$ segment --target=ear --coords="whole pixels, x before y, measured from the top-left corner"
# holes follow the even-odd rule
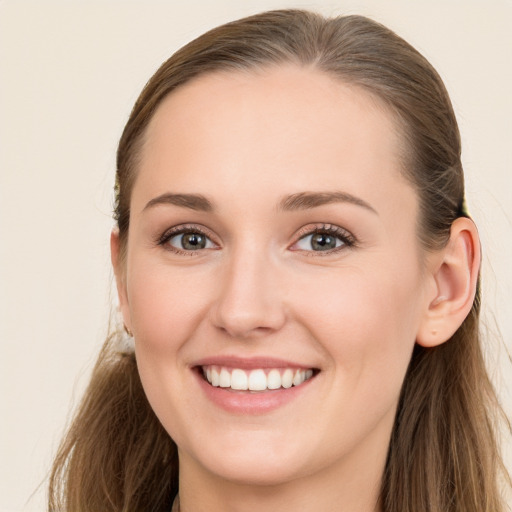
[[[111,260],[114,271],[120,308],[123,318],[125,328],[130,332],[132,331],[129,306],[127,295],[126,280],[126,273],[125,262],[121,252],[120,238],[118,229],[114,228],[111,233],[110,241],[111,255]]]
[[[431,293],[427,299],[427,303],[417,336],[417,344],[426,347],[432,347],[441,344],[450,339],[466,318],[472,307],[476,292],[481,259],[481,252],[478,234],[476,227],[472,220],[467,218],[458,218],[453,222],[448,243],[442,250],[435,254],[431,262],[429,271],[432,281]]]

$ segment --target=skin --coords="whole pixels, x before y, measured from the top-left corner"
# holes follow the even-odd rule
[[[126,261],[119,261],[119,238],[113,233],[112,251],[124,321],[134,335],[140,376],[151,406],[179,448],[181,506],[183,511],[318,510],[379,511],[378,494],[400,389],[415,342],[430,346],[443,342],[467,314],[479,264],[476,231],[465,218],[457,225],[446,251],[426,255],[420,248],[416,231],[418,206],[417,193],[400,174],[399,138],[393,119],[383,107],[364,91],[337,81],[317,71],[290,66],[249,73],[227,73],[201,76],[166,98],[152,119],[146,134],[139,172],[133,189]],[[295,399],[266,414],[233,414],[212,403],[201,390],[192,367],[199,359],[216,355],[277,357],[321,370]],[[369,207],[337,200],[316,207],[286,211],[279,207],[284,198],[297,193],[337,191],[364,201]],[[180,238],[158,243],[169,228],[186,225],[209,235],[207,248],[197,251],[180,250]],[[338,251],[313,251],[308,233],[325,225],[337,226],[354,244],[339,242]],[[215,207],[208,212],[168,203],[147,204],[165,193],[204,195]]]

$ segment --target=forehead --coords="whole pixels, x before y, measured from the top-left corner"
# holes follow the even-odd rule
[[[209,193],[213,186],[222,199],[232,193],[253,195],[259,190],[265,195],[301,192],[305,190],[339,188],[368,198],[382,191],[383,187],[402,187],[406,184],[400,172],[400,138],[395,120],[381,102],[362,89],[333,78],[318,70],[291,65],[243,72],[221,72],[203,75],[181,87],[166,98],[159,107],[147,129],[137,181],[146,198],[167,191]]]

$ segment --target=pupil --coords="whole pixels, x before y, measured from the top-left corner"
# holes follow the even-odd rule
[[[196,250],[204,248],[206,244],[206,240],[204,236],[198,233],[185,233],[182,237],[182,245],[184,249],[192,250]]]
[[[312,245],[313,249],[320,250],[327,250],[332,249],[336,247],[336,241],[335,237],[329,236],[331,235],[321,233],[313,234],[312,241]]]

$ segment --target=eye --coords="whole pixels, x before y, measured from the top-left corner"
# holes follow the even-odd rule
[[[335,252],[341,249],[353,246],[355,243],[353,236],[343,229],[339,227],[331,225],[322,225],[324,226],[307,227],[301,231],[310,231],[304,236],[300,236],[299,240],[292,246],[291,250],[296,250],[314,252]]]
[[[314,233],[304,237],[297,242],[297,248],[304,250],[324,251],[331,250],[342,245],[343,245],[343,241],[336,237],[330,234],[324,233]]]
[[[165,233],[158,242],[161,245],[168,249],[178,253],[188,253],[200,251],[204,249],[212,249],[217,247],[215,243],[201,230],[196,227],[184,227],[173,228]]]
[[[211,241],[207,237],[201,233],[197,232],[188,232],[173,236],[168,240],[168,244],[179,249],[190,250],[194,251],[207,248],[211,248],[213,245]]]

